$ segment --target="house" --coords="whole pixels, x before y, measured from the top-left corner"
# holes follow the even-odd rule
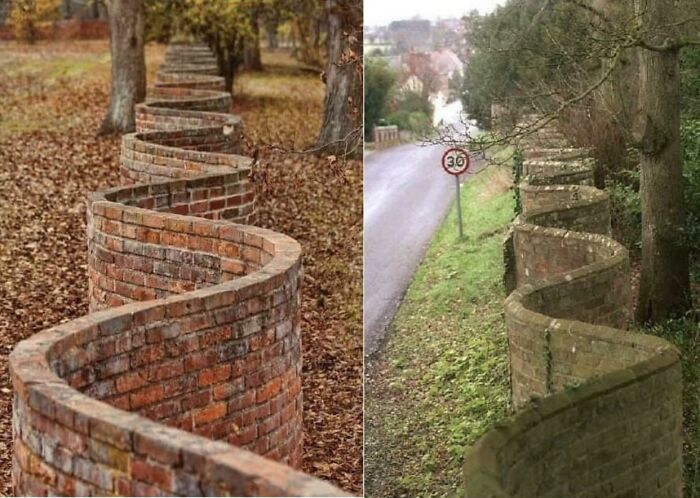
[[[445,48],[436,51],[422,52],[409,52],[402,57],[403,74],[400,82],[401,88],[434,96],[440,94],[447,100],[449,93],[449,80],[457,74],[462,77],[464,70],[464,64],[452,50]]]

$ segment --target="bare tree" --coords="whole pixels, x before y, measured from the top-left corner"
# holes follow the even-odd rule
[[[145,18],[143,0],[109,0],[107,4],[110,31],[111,71],[112,78],[110,103],[109,108],[98,132],[101,134],[130,132],[134,130],[135,122],[134,105],[145,100],[146,88],[146,77],[144,47],[144,38]]]
[[[679,0],[627,0],[621,3],[597,0],[525,0],[509,3],[503,8],[516,10],[519,5],[537,6],[536,14],[525,27],[518,25],[519,35],[494,49],[511,57],[528,56],[537,52],[537,47],[528,46],[529,35],[539,29],[533,39],[546,42],[550,52],[537,55],[543,62],[541,67],[535,66],[534,81],[519,82],[516,94],[520,104],[540,114],[540,118],[524,128],[516,128],[489,142],[480,143],[469,136],[461,136],[453,130],[443,131],[432,142],[453,143],[467,142],[481,149],[512,141],[532,133],[580,106],[591,113],[591,102],[601,102],[600,96],[615,78],[632,76],[637,81],[619,86],[640,89],[635,118],[616,121],[619,126],[629,125],[630,144],[640,153],[640,194],[642,210],[642,265],[636,318],[640,323],[660,321],[688,310],[690,306],[689,251],[683,236],[686,222],[682,154],[680,140],[680,93],[679,52],[684,46],[700,44],[697,35],[700,19],[697,1]],[[548,17],[558,9],[577,9],[583,28],[574,38],[560,26],[548,26]],[[620,69],[627,56],[637,53],[639,67]],[[571,32],[580,27],[567,17],[564,26]],[[542,72],[547,72],[548,79],[540,77]]]

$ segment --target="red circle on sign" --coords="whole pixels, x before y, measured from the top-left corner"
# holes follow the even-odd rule
[[[442,167],[447,173],[452,175],[457,176],[467,171],[470,165],[470,160],[468,152],[461,148],[454,147],[446,150],[442,158]]]

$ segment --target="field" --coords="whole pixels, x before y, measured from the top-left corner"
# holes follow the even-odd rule
[[[119,137],[98,137],[94,134],[107,107],[109,94],[110,59],[107,41],[83,42],[42,43],[32,46],[6,42],[0,44],[0,200],[0,274],[3,280],[0,301],[0,474],[3,484],[2,493],[10,494],[12,392],[7,373],[7,357],[16,342],[43,329],[87,313],[85,214],[84,199],[88,192],[118,184]],[[254,173],[259,191],[260,224],[295,237],[303,245],[305,272],[302,311],[304,354],[305,450],[304,470],[330,480],[350,492],[359,492],[362,485],[362,405],[361,268],[362,178],[360,161],[345,161],[295,152],[310,149],[321,123],[323,85],[318,76],[299,69],[287,53],[263,53],[264,71],[240,74],[235,87],[233,112],[242,114],[246,128],[248,154],[259,158]],[[148,45],[146,55],[150,82],[164,56],[164,46]]]

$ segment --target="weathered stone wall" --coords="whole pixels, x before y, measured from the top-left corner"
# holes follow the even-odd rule
[[[375,126],[373,132],[375,145],[379,148],[389,147],[400,143],[400,139],[399,128],[394,125],[389,126]]]
[[[15,493],[23,495],[341,495],[341,490],[294,470],[301,465],[303,446],[301,374],[302,358],[299,311],[302,268],[300,244],[285,235],[247,225],[255,220],[254,193],[248,177],[251,159],[231,154],[238,149],[240,119],[201,110],[213,102],[212,108],[224,112],[222,102],[231,102],[215,91],[173,87],[173,78],[138,110],[137,132],[122,137],[122,186],[88,196],[88,261],[91,315],[48,329],[18,344],[9,360],[15,394],[13,420]],[[189,47],[169,51],[169,57],[188,59]]]
[[[504,302],[508,335],[513,405],[521,411],[486,434],[467,454],[464,467],[465,495],[470,498],[509,497],[535,498],[682,497],[682,412],[680,359],[675,347],[658,338],[625,332],[631,313],[629,261],[626,249],[608,237],[610,226],[607,196],[590,185],[592,166],[575,151],[548,148],[549,140],[562,144],[554,129],[533,138],[524,166],[527,175],[520,187],[523,212],[514,223],[506,252],[511,262],[507,279],[517,287]]]

